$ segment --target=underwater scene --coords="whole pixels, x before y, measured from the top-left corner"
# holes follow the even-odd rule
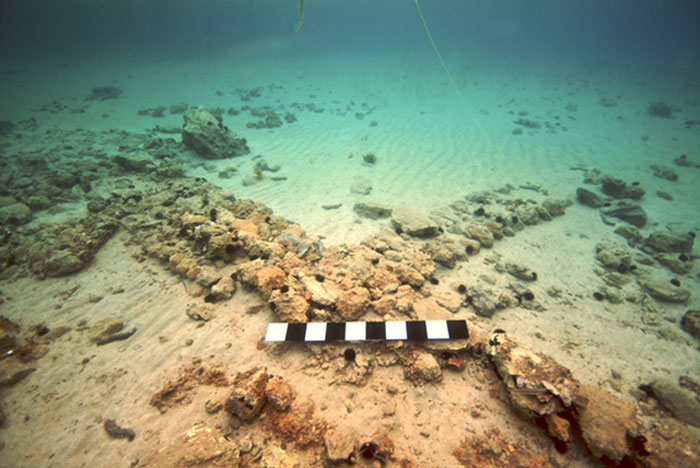
[[[5,0],[0,3],[0,467],[476,467],[700,467],[700,154],[700,2],[691,0],[155,0]]]

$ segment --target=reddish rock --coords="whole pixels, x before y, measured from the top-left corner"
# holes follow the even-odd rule
[[[368,290],[363,287],[356,287],[341,293],[339,298],[336,311],[345,320],[356,320],[363,316],[369,309],[371,304],[370,303],[371,298]]]
[[[278,411],[286,411],[291,405],[294,398],[294,391],[288,382],[279,377],[272,377],[267,382],[265,390],[265,395],[269,403]]]
[[[553,437],[564,442],[568,442],[571,438],[570,427],[570,422],[556,415],[547,415],[545,419],[547,430]]]
[[[273,290],[280,289],[284,285],[286,277],[286,273],[281,269],[276,266],[265,266],[257,271],[255,283],[256,283],[258,288],[267,296],[271,294]]]
[[[636,410],[634,405],[615,398],[597,387],[591,386],[581,386],[578,390],[576,397],[577,419],[584,439],[590,451],[597,457],[606,456],[618,464],[626,457],[634,455],[629,442],[640,434],[640,425],[636,418]]]

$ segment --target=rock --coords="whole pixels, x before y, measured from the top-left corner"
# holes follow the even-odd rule
[[[678,180],[678,175],[673,169],[666,166],[658,165],[651,165],[650,168],[652,169],[654,176],[674,182]]]
[[[605,210],[602,213],[607,216],[617,218],[639,228],[643,227],[647,221],[647,216],[645,211],[639,205],[624,205]]]
[[[671,253],[675,252],[680,253],[686,253],[691,252],[694,242],[695,236],[689,233],[681,233],[683,234],[668,232],[655,232],[648,237],[644,242],[644,246],[654,251],[662,253]]]
[[[348,321],[360,319],[367,311],[369,311],[371,298],[369,291],[364,287],[355,287],[353,288],[342,292],[339,297],[336,310],[343,319]]]
[[[152,160],[144,158],[130,158],[122,155],[118,155],[113,158],[113,161],[125,171],[130,172],[134,172],[143,173],[151,171],[155,169],[155,165]]]
[[[360,195],[368,195],[372,189],[372,185],[370,180],[365,177],[361,176],[354,177],[350,187],[350,192]]]
[[[47,276],[54,277],[58,277],[68,275],[76,272],[84,268],[85,264],[77,257],[71,253],[66,251],[58,251],[53,253],[45,263],[43,269]]]
[[[700,403],[695,398],[694,394],[667,380],[662,379],[652,382],[650,386],[656,399],[678,419],[694,426],[700,428]]]
[[[505,269],[508,273],[517,278],[524,281],[533,281],[537,280],[537,274],[526,266],[509,262],[505,264]]]
[[[672,109],[670,105],[665,102],[658,101],[660,102],[655,102],[650,104],[647,109],[647,113],[652,116],[666,118],[672,118]]]
[[[311,295],[311,301],[322,306],[334,308],[338,302],[338,295],[331,286],[329,281],[319,282],[315,277],[301,274],[298,277],[304,287]]]
[[[26,205],[22,203],[15,203],[6,206],[0,207],[0,225],[6,226],[21,225],[28,223],[32,218],[32,213],[30,208]]]
[[[89,332],[89,340],[94,343],[101,342],[108,339],[121,331],[124,327],[123,321],[117,318],[109,317],[110,318],[105,318],[92,325]]]
[[[471,305],[477,315],[488,318],[492,316],[498,309],[498,304],[493,300],[494,295],[492,291],[483,289],[480,287],[476,286],[469,289],[469,296],[471,299]]]
[[[697,434],[697,430],[693,431],[682,424],[672,419],[655,423],[650,430],[644,434],[645,441],[643,447],[648,453],[644,453],[639,457],[637,466],[642,466],[650,468],[685,467],[695,467],[700,466],[700,453],[697,449],[700,444],[700,438]]]
[[[6,359],[0,362],[0,388],[13,386],[21,381],[37,369],[20,362],[14,359]]]
[[[681,327],[688,333],[692,335],[696,339],[700,340],[700,310],[688,310],[683,316],[681,323]]]
[[[343,430],[336,428],[326,432],[324,435],[324,444],[326,448],[326,455],[329,462],[333,464],[347,462],[351,462],[355,457],[355,448],[358,444],[354,431],[350,430]]]
[[[666,302],[686,304],[690,298],[691,295],[690,291],[682,288],[673,284],[667,280],[656,276],[648,275],[643,275],[638,278],[638,282],[643,289],[650,295],[656,299]]]
[[[379,204],[371,202],[359,202],[354,204],[353,209],[358,215],[358,216],[371,219],[378,219],[385,218],[391,216],[392,212],[391,208],[384,205]]]
[[[604,200],[597,194],[591,191],[584,188],[578,188],[576,191],[577,199],[579,202],[590,207],[595,208],[600,208],[604,206]]]
[[[98,100],[102,101],[106,100],[119,98],[122,94],[122,90],[119,87],[105,86],[101,87],[92,88],[91,93],[88,97],[85,98],[86,101]]]
[[[554,414],[552,414],[545,417],[545,420],[548,432],[557,439],[567,443],[571,437],[570,425],[569,421]]]
[[[402,232],[414,237],[421,237],[425,238],[438,236],[440,232],[439,225],[423,214],[411,208],[402,205],[397,207],[393,210],[391,222],[393,227],[400,233]]]
[[[240,463],[240,451],[233,440],[223,434],[219,428],[201,423],[193,425],[184,435],[174,437],[172,442],[164,447],[159,445],[150,450],[138,463],[139,467],[155,468],[164,467],[191,467],[195,466],[222,467],[237,467]]]
[[[211,287],[211,292],[206,298],[207,301],[218,301],[230,299],[235,291],[236,287],[233,278],[230,276],[223,276],[221,280]]]
[[[636,227],[624,225],[616,228],[614,232],[627,240],[629,245],[634,246],[642,242],[644,238],[643,236]]]
[[[202,106],[188,110],[185,114],[182,135],[183,144],[194,151],[200,156],[209,159],[221,159],[241,156],[250,152],[245,139],[237,137],[235,133],[223,124],[222,118],[211,113]]]
[[[626,273],[634,270],[633,266],[632,255],[624,246],[617,243],[600,242],[596,246],[596,259],[606,268],[621,273]]]
[[[280,377],[274,377],[270,378],[267,382],[265,389],[265,395],[269,403],[278,411],[285,411],[289,409],[295,396],[292,387],[284,380]]]
[[[270,295],[269,302],[274,305],[274,309],[280,321],[295,323],[305,323],[309,321],[308,314],[310,307],[304,295],[299,292],[295,291],[291,289],[283,294],[280,290],[276,290]]]
[[[186,309],[186,315],[190,318],[197,321],[208,321],[212,319],[215,315],[214,308],[209,304],[205,304],[198,303],[194,304],[190,304]]]
[[[494,237],[492,231],[488,229],[485,225],[481,224],[471,224],[467,229],[465,233],[468,237],[479,242],[480,245],[486,248],[492,247],[494,243]]]
[[[251,421],[259,415],[266,401],[266,397],[261,389],[264,389],[269,377],[265,371],[261,369],[252,369],[247,372],[239,375],[229,396],[225,402],[224,407],[227,412],[243,421]]]
[[[658,254],[654,255],[654,259],[674,272],[678,274],[687,274],[691,272],[693,268],[693,263],[690,257],[684,254],[679,255],[675,254]]]
[[[266,266],[260,269],[256,274],[256,282],[257,286],[264,294],[268,296],[276,289],[280,289],[284,286],[286,278],[286,273],[280,268],[274,265],[270,266]]]
[[[594,386],[581,386],[578,390],[576,397],[576,407],[578,411],[578,421],[583,438],[591,452],[598,458],[606,456],[614,462],[621,463],[627,456],[631,458],[634,454],[628,440],[632,439],[640,433],[640,425],[636,418],[636,410],[633,404],[615,398]]]
[[[572,205],[572,201],[568,200],[546,199],[542,204],[542,206],[551,217],[556,217],[564,215],[566,208]],[[541,213],[541,217],[543,217]]]
[[[602,181],[602,189],[604,193],[617,199],[631,199],[638,200],[644,197],[645,191],[639,185],[629,185],[625,182],[623,180],[609,177]]]
[[[440,306],[434,298],[428,297],[416,301],[413,305],[413,309],[420,320],[442,320],[449,319],[451,315],[450,311]],[[457,299],[461,299],[458,296]]]
[[[433,355],[425,350],[418,349],[413,352],[409,361],[404,369],[407,378],[415,382],[420,381],[428,382],[441,380],[442,376],[441,367]]]
[[[291,453],[274,443],[267,443],[264,447],[259,461],[254,464],[258,468],[302,468],[302,464],[297,461],[295,456]]]

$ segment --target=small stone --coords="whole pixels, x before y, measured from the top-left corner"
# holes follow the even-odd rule
[[[222,300],[230,299],[235,291],[235,283],[233,279],[229,276],[224,276],[219,282],[212,286],[210,294],[207,296],[208,300],[217,301]]]
[[[405,233],[411,236],[424,238],[429,237],[435,237],[440,233],[440,229],[439,225],[428,217],[417,211],[407,206],[398,206],[393,210],[391,222],[393,227],[400,233]]]
[[[192,339],[188,339],[185,341],[185,345],[187,346],[191,346],[193,344],[193,340]]]
[[[650,295],[656,299],[666,302],[686,304],[690,298],[691,294],[689,290],[680,287],[673,284],[667,280],[656,276],[648,275],[638,277],[638,281],[641,287]]]
[[[513,263],[506,263],[505,268],[506,271],[513,276],[524,281],[533,281],[537,280],[537,274],[528,267],[527,266]]]
[[[672,168],[666,166],[658,165],[651,165],[650,168],[653,172],[654,176],[674,182],[678,180],[679,176]]]
[[[369,202],[359,202],[354,204],[353,209],[357,214],[358,216],[370,219],[378,219],[385,218],[391,216],[392,212],[391,208],[377,203]]]
[[[656,252],[665,253],[686,253],[691,252],[694,242],[694,236],[688,233],[656,232],[648,237],[644,242],[644,246],[649,248]]]
[[[590,207],[595,208],[599,208],[604,206],[604,200],[597,194],[591,191],[584,188],[578,188],[576,191],[577,198],[579,202]]]
[[[22,203],[16,203],[9,205],[0,207],[0,225],[7,226],[27,224],[32,218],[32,211],[28,206]]]
[[[644,196],[645,192],[639,185],[629,185],[625,182],[623,180],[609,177],[604,180],[602,184],[602,189],[604,193],[617,199],[632,199],[639,200]]]
[[[664,407],[670,411],[676,418],[694,426],[700,428],[700,403],[694,398],[694,394],[667,380],[658,380],[651,384],[654,395]]]
[[[266,397],[268,402],[279,411],[286,411],[290,407],[294,397],[294,392],[290,385],[286,381],[279,377],[273,377],[268,380],[265,391]]]
[[[601,213],[607,216],[617,218],[636,227],[641,228],[647,223],[647,216],[645,211],[639,205],[622,205],[617,207],[606,210]]]
[[[406,376],[411,380],[416,381],[416,380],[428,382],[441,380],[442,376],[442,372],[439,364],[432,354],[424,350],[415,350],[412,355],[412,358],[405,369]]]
[[[681,322],[681,326],[684,330],[695,338],[700,340],[700,310],[688,310],[683,316]]]
[[[357,440],[353,432],[354,431],[343,431],[337,428],[327,431],[324,435],[324,442],[326,449],[326,455],[330,463],[336,463],[349,462],[352,456],[354,460],[355,448],[357,445]]]
[[[118,333],[123,329],[124,325],[123,321],[117,318],[104,318],[93,325],[90,329],[89,336],[90,341],[94,343],[100,342]]]
[[[51,255],[44,265],[44,271],[48,277],[58,277],[68,275],[76,272],[80,270],[85,266],[84,262],[70,252],[64,251],[57,251]]]
[[[370,180],[365,177],[361,176],[354,177],[350,187],[350,192],[360,195],[368,195],[372,189],[372,185]]]

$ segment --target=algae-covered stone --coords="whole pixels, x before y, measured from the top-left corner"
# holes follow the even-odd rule
[[[43,269],[47,276],[56,277],[68,275],[76,272],[80,270],[85,266],[83,261],[71,253],[66,251],[58,251],[51,255],[51,256],[45,263]]]
[[[688,333],[700,341],[700,310],[688,310],[684,315],[681,321],[681,327]]]
[[[605,202],[602,197],[595,193],[591,191],[584,188],[578,188],[576,191],[577,199],[580,203],[593,208],[598,208],[603,207]]]
[[[633,199],[637,200],[642,199],[645,193],[644,189],[637,185],[630,185],[620,179],[612,178],[611,177],[605,179],[602,184],[602,189],[604,193],[617,199]]]
[[[371,202],[359,202],[354,204],[353,209],[359,216],[371,219],[376,219],[385,218],[391,216],[392,212],[391,208],[383,205]]]
[[[417,211],[406,206],[399,206],[394,209],[391,221],[394,228],[411,236],[418,237],[435,237],[440,233],[440,229],[439,225],[428,217]]]
[[[16,203],[1,207],[0,208],[0,224],[5,226],[10,225],[20,225],[25,224],[32,219],[32,213],[30,208],[26,205],[22,203]]]
[[[687,423],[700,428],[700,403],[696,401],[693,394],[677,385],[667,380],[662,380],[654,381],[651,385],[654,395],[662,405],[670,411],[677,418]]]
[[[638,277],[638,281],[641,287],[653,297],[664,302],[679,303],[686,304],[690,298],[690,291],[681,287],[677,286],[669,281],[655,276],[647,275]]]
[[[646,239],[644,246],[661,253],[672,253],[670,252],[686,253],[691,251],[693,247],[695,237],[690,233],[656,232],[655,232]]]
[[[205,108],[200,106],[189,110],[184,116],[184,125],[182,131],[183,144],[194,151],[200,156],[209,159],[224,159],[244,155],[250,153],[245,138],[239,138],[236,134],[223,124],[222,116],[214,115]]]
[[[620,219],[621,220],[639,228],[643,227],[647,221],[647,214],[639,205],[622,205],[603,211],[604,215]]]

